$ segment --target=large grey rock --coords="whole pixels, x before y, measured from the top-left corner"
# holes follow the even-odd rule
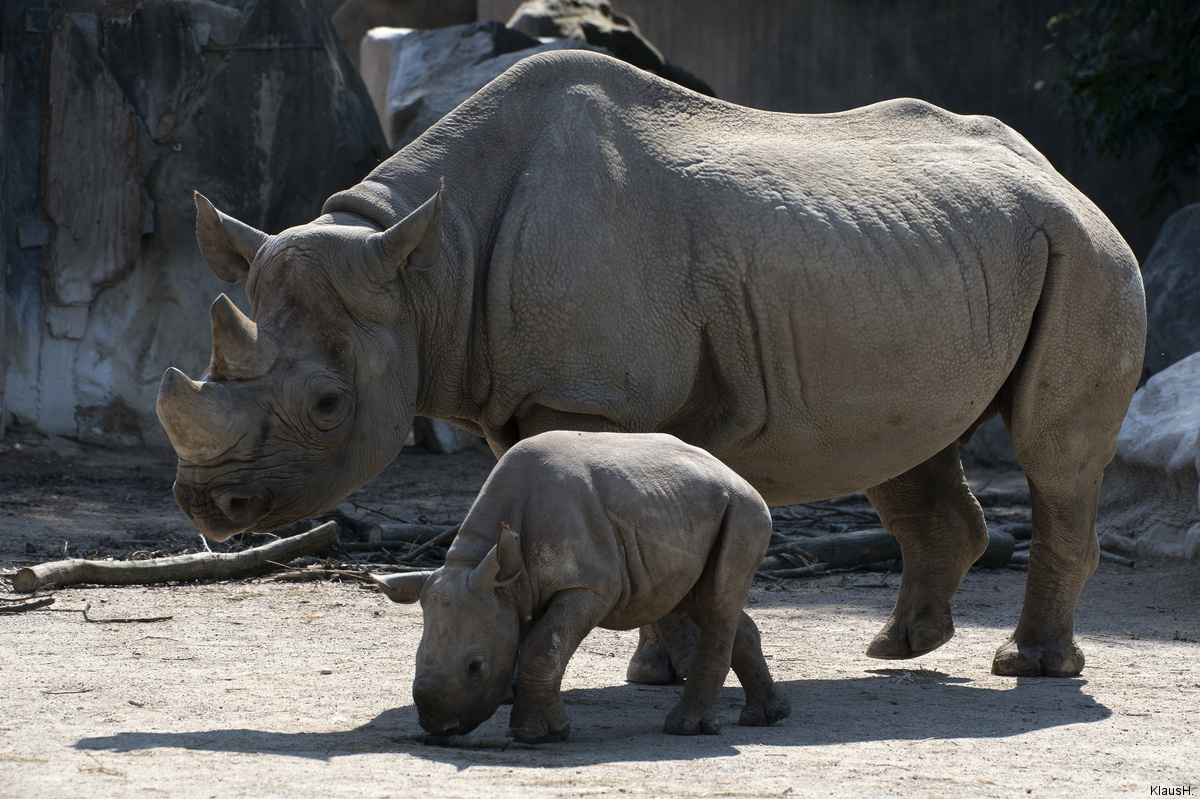
[[[46,22],[45,97],[40,109],[45,121],[44,222],[39,273],[4,283],[9,314],[2,354],[7,423],[97,443],[168,445],[153,407],[165,366],[182,362],[202,373],[210,355],[208,301],[229,288],[214,277],[195,244],[193,188],[260,227],[275,231],[313,217],[328,194],[356,183],[376,164],[385,142],[364,86],[342,48],[319,0],[132,0],[115,4],[51,4]],[[14,296],[32,284],[31,296]],[[242,290],[229,292],[242,303]]]
[[[644,36],[631,18],[615,12],[609,0],[528,0],[519,7],[507,23],[508,27],[542,38],[573,38],[604,49],[619,59],[701,93],[711,96],[716,96],[711,86],[688,71],[668,62],[659,50]]]
[[[1200,557],[1200,460],[1200,353],[1194,354],[1160,372],[1135,394],[1120,433],[1115,458],[1105,472],[1100,501],[1098,528],[1102,547],[1140,556]]]
[[[474,22],[477,18],[476,0],[324,0],[332,21],[351,59],[356,65],[360,65],[360,47],[363,38],[370,29],[380,27],[431,29]]]
[[[1200,202],[1185,207],[1171,216],[1163,226],[1149,255],[1142,266],[1147,301],[1148,329],[1144,374],[1148,376],[1162,371],[1172,364],[1200,349]]]
[[[428,30],[412,30],[400,28],[378,28],[371,30],[363,40],[360,55],[362,75],[391,147],[398,150],[412,141],[470,96],[521,59],[538,52],[561,49],[597,49],[572,38],[545,43],[492,21]]]

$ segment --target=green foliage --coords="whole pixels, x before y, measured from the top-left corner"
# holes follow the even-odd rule
[[[1145,215],[1152,213],[1173,193],[1178,194],[1175,182],[1182,175],[1196,175],[1200,151],[1200,2],[1196,0],[1095,0],[1082,9],[1052,17],[1046,25],[1054,40],[1046,48],[1058,51],[1066,63],[1054,85],[1060,111],[1073,115],[1079,124],[1081,149],[1103,156],[1130,157],[1155,144],[1159,154],[1151,174],[1151,191],[1142,200]]]

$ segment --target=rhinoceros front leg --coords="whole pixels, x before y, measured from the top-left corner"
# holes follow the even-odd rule
[[[885,660],[916,657],[939,647],[954,635],[950,601],[965,574],[986,548],[988,537],[983,512],[967,485],[955,444],[913,469],[865,492],[884,524],[900,543],[904,565],[899,593],[891,616],[866,650],[868,656]]]
[[[515,740],[531,743],[563,741],[570,735],[570,724],[560,697],[561,682],[568,662],[580,643],[608,612],[609,603],[589,589],[570,589],[555,594],[544,612],[520,646],[517,674],[517,688],[510,717],[509,733]]]

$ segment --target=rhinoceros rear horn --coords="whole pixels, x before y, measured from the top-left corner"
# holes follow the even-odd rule
[[[195,462],[211,459],[227,450],[234,439],[232,431],[234,417],[229,396],[224,386],[210,382],[200,382],[192,380],[179,370],[172,367],[167,370],[160,385],[156,405],[157,414],[179,458]]]
[[[234,380],[249,379],[262,376],[274,362],[278,353],[276,345],[264,334],[260,333],[258,326],[241,312],[225,294],[220,294],[211,307],[212,336],[213,340],[210,373],[215,377]]]
[[[194,192],[194,199],[197,210],[196,230],[198,243],[206,261],[217,276],[226,282],[237,283],[246,278],[250,265],[258,251],[270,238],[267,234],[224,214],[213,206],[211,202],[198,192]]]
[[[426,202],[388,229],[370,236],[365,243],[365,256],[375,279],[382,284],[390,283],[400,269],[404,268],[421,270],[433,267],[439,259],[442,242],[442,187]]]
[[[383,575],[369,574],[367,575],[380,589],[388,598],[395,602],[409,604],[418,601],[422,587],[434,571],[423,571]]]

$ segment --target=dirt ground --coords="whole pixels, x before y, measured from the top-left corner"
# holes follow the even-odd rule
[[[623,680],[637,632],[596,631],[584,643],[568,669],[563,695],[574,729],[568,743],[455,750],[423,745],[410,694],[414,654],[421,630],[420,607],[395,605],[355,582],[278,583],[269,579],[156,587],[59,589],[52,608],[0,617],[0,796],[103,797],[699,796],[1045,796],[1154,795],[1154,788],[1200,788],[1200,570],[1195,563],[1138,563],[1133,569],[1105,562],[1084,590],[1075,629],[1089,661],[1079,679],[1004,679],[989,674],[991,656],[1016,624],[1025,574],[1013,568],[969,573],[955,600],[957,636],[940,650],[912,661],[873,661],[861,654],[896,598],[898,576],[859,572],[755,584],[750,601],[773,672],[792,700],[793,715],[770,729],[735,726],[741,691],[732,675],[722,699],[721,735],[676,739],[659,730],[681,686],[637,686]],[[67,556],[142,556],[195,550],[201,542],[170,497],[173,463],[161,453],[86,450],[66,440],[10,437],[0,447],[0,572]],[[448,524],[460,521],[492,462],[484,451],[441,457],[407,449],[387,472],[342,507],[357,516]],[[999,486],[1010,500],[1020,475],[991,473],[972,481],[984,496]],[[469,738],[493,741],[503,735],[508,711],[505,707]],[[1010,502],[990,505],[989,516],[1018,518],[1028,510]],[[101,620],[161,616],[167,621],[123,624]],[[0,581],[0,599],[15,600],[10,583]]]

